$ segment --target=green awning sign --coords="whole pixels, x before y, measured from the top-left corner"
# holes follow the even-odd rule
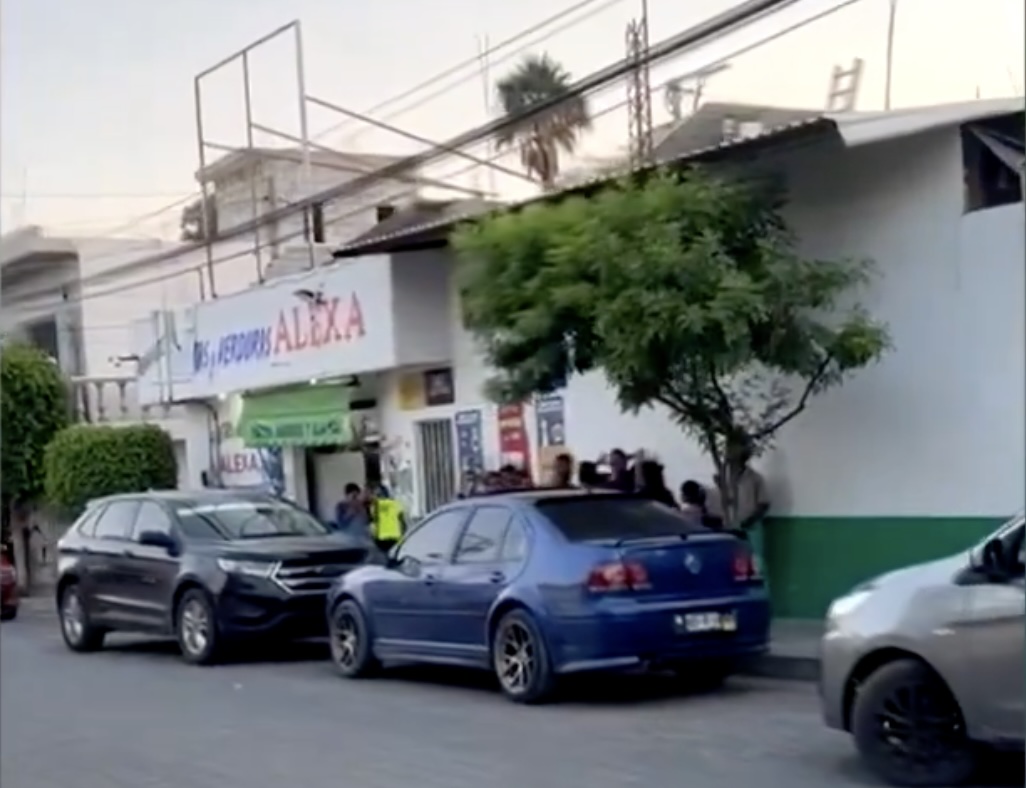
[[[353,433],[349,409],[349,391],[341,386],[308,386],[245,396],[238,431],[246,446],[253,448],[263,448],[283,446],[315,446],[348,444],[352,439]]]

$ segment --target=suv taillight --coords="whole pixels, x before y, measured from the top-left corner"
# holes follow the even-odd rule
[[[761,572],[758,560],[747,546],[743,546],[738,548],[734,558],[733,567],[734,580],[737,582],[745,582],[758,581],[762,579]]]
[[[593,593],[604,593],[645,590],[651,587],[647,571],[641,563],[628,561],[617,561],[599,565],[592,570],[588,577],[587,584],[588,590]]]

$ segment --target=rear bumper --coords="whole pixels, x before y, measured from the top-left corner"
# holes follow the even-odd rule
[[[218,600],[218,620],[223,633],[232,637],[270,637],[295,638],[318,637],[326,635],[325,594],[317,593],[272,596],[223,593]]]
[[[766,598],[744,596],[688,602],[650,602],[639,604],[624,600],[611,601],[590,615],[556,618],[557,672],[567,673],[591,670],[625,669],[645,665],[676,664],[689,661],[740,662],[763,653],[768,649],[770,612]],[[680,634],[674,623],[674,617],[694,612],[733,612],[737,618],[737,629],[732,632]]]

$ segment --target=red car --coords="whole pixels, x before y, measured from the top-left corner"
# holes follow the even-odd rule
[[[0,620],[11,620],[17,616],[19,602],[16,571],[5,547],[0,554]]]

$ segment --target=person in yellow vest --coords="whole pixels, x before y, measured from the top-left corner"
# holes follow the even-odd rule
[[[368,485],[368,505],[372,521],[372,529],[374,541],[381,550],[386,553],[401,539],[406,529],[405,514],[401,503],[391,498],[388,489],[380,485]]]

